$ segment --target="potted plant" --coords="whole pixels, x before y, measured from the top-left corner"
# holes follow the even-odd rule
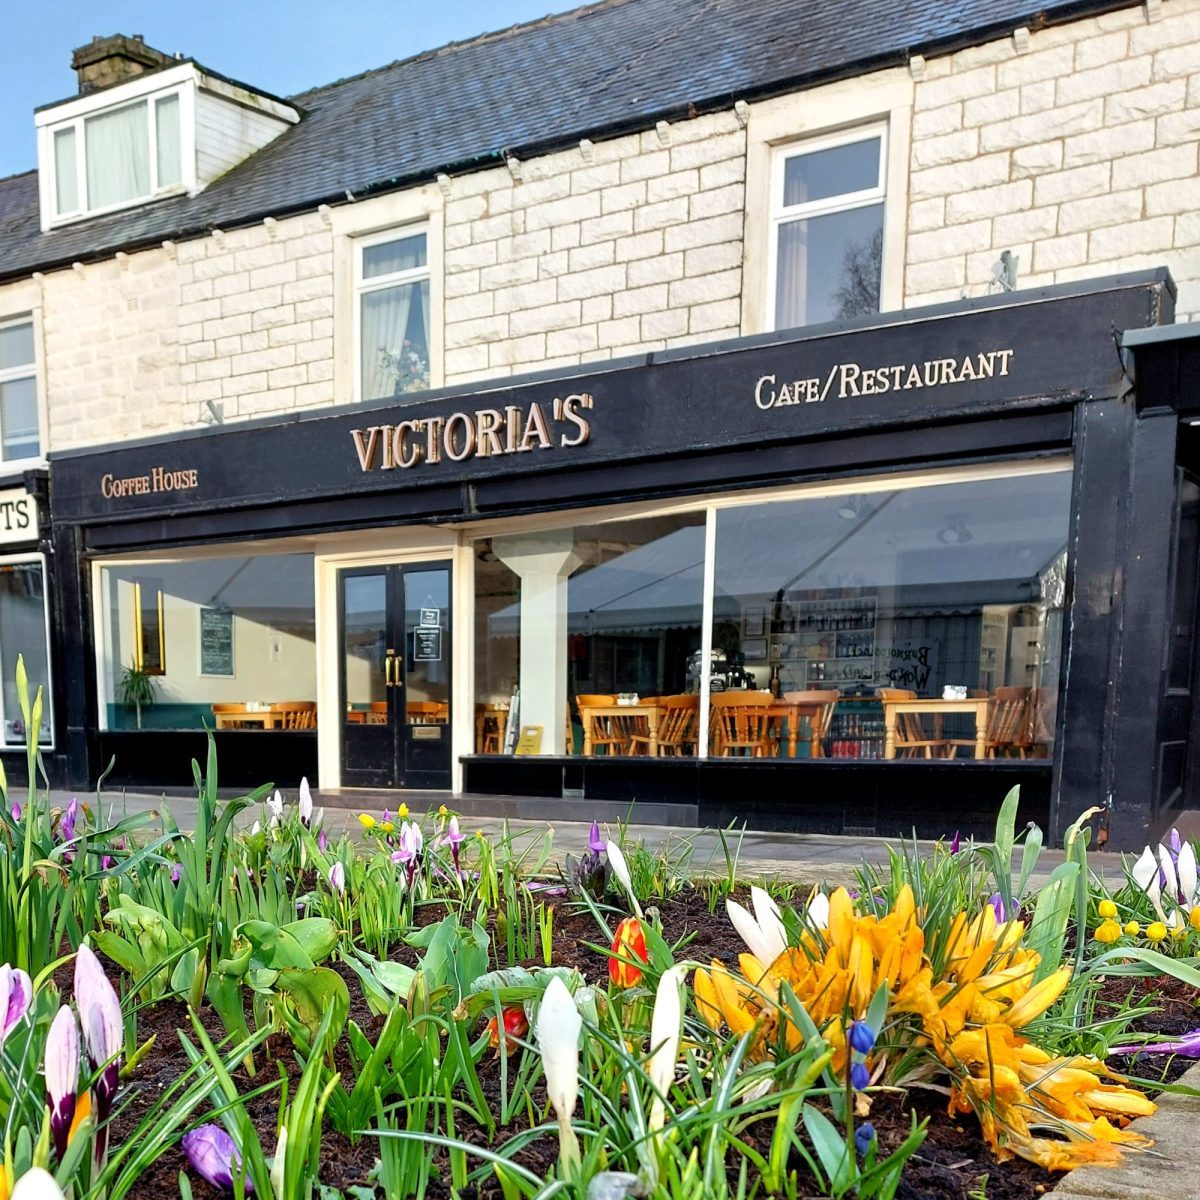
[[[125,708],[136,710],[136,724],[138,729],[142,729],[142,708],[151,706],[156,701],[156,681],[146,670],[138,666],[135,662],[122,669],[122,674],[119,684]]]

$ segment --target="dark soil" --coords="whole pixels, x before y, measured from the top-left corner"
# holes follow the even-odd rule
[[[884,1151],[894,1150],[910,1132],[911,1113],[929,1121],[927,1137],[907,1171],[897,1200],[967,1200],[986,1182],[987,1200],[1029,1200],[1051,1190],[1060,1177],[1019,1159],[999,1164],[981,1137],[973,1117],[948,1117],[944,1094],[914,1089],[906,1094],[884,1093],[875,1096],[870,1116]],[[154,1034],[157,1040],[123,1095],[123,1107],[114,1120],[112,1139],[117,1146],[131,1134],[157,1096],[179,1077],[185,1061],[177,1030],[191,1031],[185,1006],[171,1000],[139,1014],[139,1042]],[[670,945],[686,939],[685,955],[702,961],[716,957],[732,964],[744,946],[722,913],[711,914],[701,891],[659,903],[664,937]],[[1197,1027],[1194,991],[1172,980],[1113,979],[1102,989],[1101,1004],[1117,1009],[1125,995],[1151,996],[1159,1011],[1137,1020],[1137,1030],[1172,1035]],[[555,914],[553,962],[578,968],[591,981],[603,981],[608,959],[586,943],[599,945],[603,938],[590,912],[559,902]],[[321,1145],[321,1182],[339,1189],[366,1186],[376,1158],[377,1140],[366,1136],[355,1146],[327,1125]],[[187,1167],[181,1151],[173,1148],[146,1173],[132,1194],[138,1200],[158,1200],[178,1195],[178,1174]],[[300,1073],[289,1040],[278,1037],[266,1047],[274,1059],[251,1081],[240,1068],[233,1078],[243,1093],[286,1070],[291,1087]],[[1113,1059],[1113,1066],[1139,1079],[1171,1082],[1191,1063],[1168,1056],[1142,1056],[1135,1062]],[[278,1092],[272,1092],[250,1103],[249,1110],[267,1155],[275,1150]],[[516,1160],[542,1176],[550,1172],[558,1155],[555,1140],[546,1138],[523,1149]],[[343,968],[352,999],[351,1016],[372,1040],[383,1022],[368,1011],[357,977]],[[480,1080],[493,1114],[500,1111],[501,1078],[498,1060],[489,1051],[479,1065]],[[436,1171],[428,1192],[430,1200],[450,1200],[445,1154],[434,1151]],[[501,1189],[490,1177],[479,1189],[462,1192],[463,1200],[501,1200]],[[459,1116],[456,1135],[479,1144],[488,1144],[486,1131]],[[189,1172],[195,1200],[216,1200],[222,1194]],[[218,1042],[224,1034],[213,1012],[206,1009],[202,1018],[211,1037]],[[343,1041],[337,1064],[348,1089],[353,1078]],[[415,964],[418,952],[398,942],[391,957]],[[418,925],[441,918],[445,910],[432,907],[418,911]],[[495,1134],[497,1144],[521,1130],[516,1124]]]

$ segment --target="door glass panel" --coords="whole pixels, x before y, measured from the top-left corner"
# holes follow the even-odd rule
[[[387,641],[386,574],[344,576],[344,654],[343,671],[348,719],[371,723],[386,723],[387,699],[385,672],[385,654],[390,647]]]
[[[444,724],[449,720],[450,674],[448,614],[449,610],[449,572],[444,569],[406,571],[404,578],[405,631],[406,655],[405,686],[406,715],[409,724]]]

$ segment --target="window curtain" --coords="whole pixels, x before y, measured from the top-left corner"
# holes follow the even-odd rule
[[[779,225],[776,264],[776,276],[775,329],[785,329],[798,327],[807,324],[808,260],[808,220],[797,220]]]
[[[158,100],[155,105],[157,156],[157,186],[161,188],[180,183],[182,179],[180,112],[179,95],[172,95]]]
[[[143,102],[90,118],[85,122],[86,138],[86,168],[89,209],[97,209],[147,195],[150,191],[149,146],[147,104]]]
[[[398,377],[398,358],[403,352],[413,294],[415,285],[408,284],[364,294],[362,298],[361,332],[362,400],[381,398],[395,394]]]

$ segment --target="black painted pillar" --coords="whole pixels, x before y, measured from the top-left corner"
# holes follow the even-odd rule
[[[1158,724],[1170,597],[1177,421],[1171,411],[1138,416],[1131,397],[1079,406],[1075,440],[1075,510],[1072,523],[1073,585],[1070,601],[1068,665],[1059,716],[1059,752],[1051,807],[1051,833],[1056,840],[1081,811],[1095,804],[1108,807],[1109,849],[1140,849],[1149,835],[1157,780]]]
[[[89,789],[96,782],[92,748],[95,743],[96,717],[94,679],[94,644],[91,637],[90,590],[87,584],[87,564],[79,557],[80,533],[78,527],[60,524],[54,528],[56,612],[60,626],[58,639],[62,657],[57,671],[58,685],[62,694],[58,709],[64,717],[59,729],[60,752],[65,752],[65,785],[73,789]]]

